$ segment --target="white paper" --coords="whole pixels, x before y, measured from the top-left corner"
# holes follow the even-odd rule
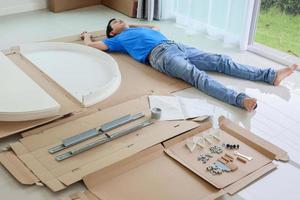
[[[177,97],[180,103],[181,107],[182,110],[185,117],[185,119],[198,117],[201,116],[208,115],[212,115],[213,113],[213,106],[209,104],[204,100],[202,100],[194,98],[189,98]]]
[[[181,120],[185,118],[185,117],[181,109],[181,107],[177,97],[169,96],[156,96],[152,95],[154,96],[149,96],[150,107],[151,109],[156,107],[161,109],[162,110],[160,120]]]
[[[213,106],[207,103],[206,101],[193,98],[186,98],[171,96],[159,96],[151,95],[153,96],[149,96],[150,107],[151,109],[156,107],[161,109],[162,111],[160,120],[182,120],[186,119],[193,118],[205,115],[212,115],[213,113]]]

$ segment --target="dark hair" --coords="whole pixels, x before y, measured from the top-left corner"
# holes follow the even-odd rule
[[[116,19],[114,18],[112,19],[110,19],[107,25],[106,30],[106,34],[107,38],[111,38],[114,37],[110,35],[110,32],[114,29],[112,28],[110,23]]]

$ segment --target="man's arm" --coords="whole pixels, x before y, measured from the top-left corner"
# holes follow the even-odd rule
[[[93,42],[91,38],[92,36],[92,35],[86,32],[84,32],[81,34],[81,38],[84,40],[84,44],[91,47],[96,48],[100,50],[104,51],[108,50],[108,46],[101,41]]]
[[[139,27],[150,28],[151,29],[160,31],[158,30],[160,30],[158,26],[142,24],[131,24],[128,26],[134,28]]]

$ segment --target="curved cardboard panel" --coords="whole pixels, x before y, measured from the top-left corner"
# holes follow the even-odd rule
[[[70,43],[56,42],[42,42],[44,43],[39,43],[24,45],[20,45],[21,54],[31,62],[65,90],[73,97],[86,107],[93,105],[105,99],[114,93],[118,88],[121,82],[121,75],[116,61],[109,55],[97,49],[82,45]]]
[[[23,121],[40,119],[45,118],[52,117],[58,114],[60,107],[60,105],[38,85],[9,59],[2,53],[0,53],[0,95],[0,121]]]

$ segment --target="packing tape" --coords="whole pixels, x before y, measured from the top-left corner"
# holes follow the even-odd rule
[[[160,119],[162,110],[159,108],[155,107],[151,109],[151,117],[152,119],[156,119],[156,120]]]

